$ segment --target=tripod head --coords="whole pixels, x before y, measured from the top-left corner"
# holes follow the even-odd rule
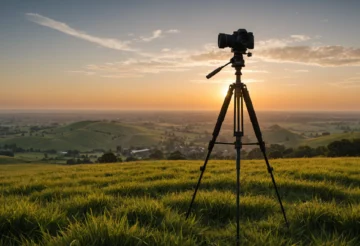
[[[224,65],[220,67],[219,67],[207,75],[206,78],[209,79],[215,75],[219,72],[225,67],[231,63],[232,65],[235,69],[240,71],[242,67],[245,67],[245,62],[243,58],[244,53],[245,54],[248,56],[246,57],[251,57],[253,53],[249,52],[246,53],[246,48],[245,50],[240,50],[232,48],[231,52],[235,54],[234,55],[230,60],[229,62]]]

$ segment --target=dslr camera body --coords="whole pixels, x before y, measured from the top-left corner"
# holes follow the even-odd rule
[[[228,47],[233,49],[235,51],[245,52],[247,48],[248,49],[253,49],[254,47],[254,36],[252,32],[247,32],[247,30],[245,29],[239,29],[236,31],[231,35],[232,34],[219,33],[218,38],[218,47],[220,48],[224,48]]]

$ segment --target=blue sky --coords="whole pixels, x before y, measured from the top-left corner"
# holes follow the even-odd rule
[[[211,80],[205,80],[204,75],[231,58],[230,49],[221,50],[216,47],[218,32],[230,33],[242,27],[254,33],[256,41],[253,58],[247,58],[243,79],[248,83],[256,107],[267,110],[356,110],[360,101],[357,94],[360,84],[360,54],[358,26],[360,22],[360,1],[66,1],[1,1],[0,6],[0,64],[3,69],[0,73],[1,84],[0,101],[1,108],[54,108],[179,109],[216,109],[220,106],[224,91],[233,78],[233,71],[229,67]]]

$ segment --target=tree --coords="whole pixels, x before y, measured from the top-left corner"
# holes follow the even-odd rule
[[[250,150],[247,156],[247,159],[262,159],[263,157],[261,150],[259,148],[255,148],[251,150]]]
[[[152,159],[159,160],[164,158],[164,155],[162,151],[157,149],[155,150],[150,154],[149,158]]]
[[[243,159],[247,159],[247,154],[246,150],[242,149],[240,153],[240,158]],[[233,156],[232,159],[234,158]]]
[[[274,159],[278,158],[282,158],[284,157],[285,147],[284,145],[275,144],[271,144],[268,149],[268,157]]]
[[[286,148],[285,147],[284,145],[276,144],[271,144],[268,148],[267,150],[270,152],[273,151],[278,151],[282,153],[284,152]]]
[[[353,143],[346,139],[342,139],[341,141],[335,141],[329,144],[328,147],[329,152],[328,155],[332,157],[341,156],[356,156],[358,151],[356,148],[357,143],[355,140]]]
[[[14,157],[14,152],[13,152],[9,150],[0,150],[0,155],[5,156]]]
[[[107,152],[109,153],[105,153],[100,157],[98,158],[98,162],[101,163],[114,163],[118,161],[117,157],[111,152]]]
[[[320,146],[315,149],[316,155],[317,156],[327,156],[328,154],[328,148],[324,146]]]
[[[118,145],[116,148],[116,152],[118,153],[121,153],[122,151],[122,146]]]
[[[288,148],[284,150],[283,155],[285,158],[292,157],[294,150],[293,148]]]
[[[177,151],[170,153],[169,157],[168,155],[168,160],[185,160],[186,158],[180,151]]]
[[[68,159],[66,163],[70,165],[72,165],[76,164],[76,160],[74,159]]]
[[[316,152],[315,149],[312,148],[306,145],[304,146],[300,146],[296,149],[294,151],[292,154],[292,157],[312,157],[316,156]]]
[[[283,158],[283,153],[278,150],[273,151],[269,152],[268,156],[270,160],[271,159],[274,159]]]
[[[65,153],[65,156],[72,157],[77,157],[78,156],[80,152],[77,150],[69,150],[68,150],[66,155]]]

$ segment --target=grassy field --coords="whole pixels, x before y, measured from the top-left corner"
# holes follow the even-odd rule
[[[185,216],[199,172],[200,161],[156,161],[110,164],[102,164],[66,166],[47,164],[30,164],[0,165],[0,245],[207,245],[234,245],[236,228],[235,165],[233,161],[218,161],[210,160],[190,219],[185,220]],[[241,245],[360,245],[360,159],[353,158],[315,159],[288,159],[272,161],[276,180],[278,184],[290,225],[290,230],[286,229],[272,186],[270,178],[262,161],[242,161],[241,184]]]

